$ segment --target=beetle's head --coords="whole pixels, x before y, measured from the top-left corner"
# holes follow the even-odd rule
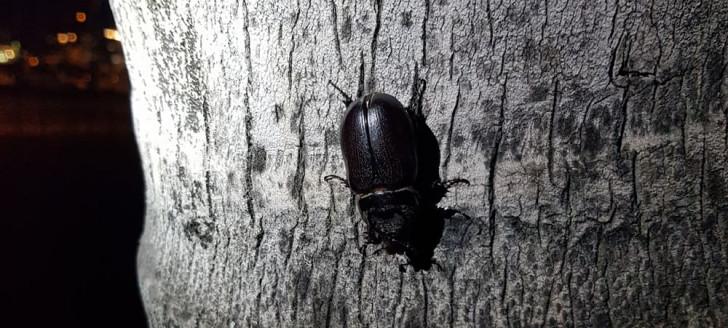
[[[419,197],[417,192],[408,188],[391,191],[380,191],[364,195],[359,200],[359,207],[365,219],[385,241],[405,241],[417,216],[419,205]]]

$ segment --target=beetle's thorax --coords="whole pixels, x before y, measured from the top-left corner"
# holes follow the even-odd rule
[[[368,193],[358,195],[359,199],[358,202],[361,210],[366,211],[372,209],[385,209],[402,206],[411,207],[418,207],[420,202],[420,195],[412,186],[409,186],[393,190],[382,188],[376,188]]]

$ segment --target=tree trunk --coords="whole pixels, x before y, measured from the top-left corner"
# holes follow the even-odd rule
[[[566,326],[728,326],[728,85],[728,1],[717,0],[689,3],[678,0],[610,1],[425,0],[421,2],[291,1],[112,1],[126,53],[131,80],[133,115],[146,178],[146,223],[138,258],[141,289],[151,325],[156,327],[395,326],[415,327]],[[362,71],[367,90],[388,92],[407,104],[416,75],[428,81],[423,103],[428,123],[440,141],[442,178],[467,178],[473,184],[452,189],[441,205],[460,209],[473,219],[458,216],[448,221],[434,258],[443,269],[398,271],[402,258],[384,254],[364,256],[359,250],[364,228],[348,188],[323,182],[322,175],[346,173],[339,146],[339,124],[344,112],[341,96],[327,84],[328,79],[355,94]]]

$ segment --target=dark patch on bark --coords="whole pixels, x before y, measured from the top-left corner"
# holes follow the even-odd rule
[[[255,145],[251,152],[253,152],[252,159],[252,170],[257,173],[261,173],[266,167],[267,155],[265,148],[259,145]]]
[[[401,20],[400,18],[401,25],[407,28],[409,28],[413,25],[412,18],[412,11],[405,11],[401,12]]]
[[[547,84],[542,84],[540,85],[532,86],[531,91],[527,100],[529,102],[536,102],[545,101],[547,98],[551,89],[551,86]]]
[[[194,242],[195,239],[199,240],[199,244],[206,250],[213,241],[213,237],[215,229],[214,223],[203,218],[195,218],[184,224],[183,231],[186,237],[190,242]]]
[[[349,42],[351,38],[352,30],[352,24],[351,17],[348,11],[348,7],[345,6],[343,12],[344,10],[344,19],[343,23],[341,27],[341,34],[342,40],[346,41],[344,42]]]

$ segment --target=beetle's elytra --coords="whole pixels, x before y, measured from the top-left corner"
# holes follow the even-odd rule
[[[467,180],[459,179],[442,183],[438,172],[440,159],[438,142],[427,124],[420,108],[405,107],[394,97],[384,93],[372,93],[359,97],[354,101],[334,84],[329,82],[344,95],[347,109],[341,124],[341,148],[346,168],[346,179],[335,176],[327,176],[325,180],[338,179],[344,181],[357,197],[359,210],[367,226],[366,241],[370,244],[383,244],[383,249],[392,254],[405,254],[415,270],[429,269],[433,263],[432,256],[442,234],[445,218],[460,212],[438,208],[437,204],[445,195],[449,186],[456,183],[467,183]]]

